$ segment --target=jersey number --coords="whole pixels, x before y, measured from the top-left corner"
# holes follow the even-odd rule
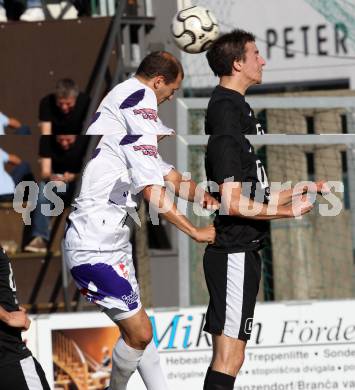
[[[257,169],[257,173],[258,181],[260,182],[261,186],[261,188],[265,189],[265,188],[269,187],[268,181],[264,167],[260,160],[257,160],[256,163]]]
[[[14,292],[16,292],[16,287],[13,275],[13,271],[10,262],[9,265],[9,283],[10,289]]]
[[[262,135],[264,134],[264,130],[263,130],[261,125],[258,123],[257,122],[256,127],[257,135]]]

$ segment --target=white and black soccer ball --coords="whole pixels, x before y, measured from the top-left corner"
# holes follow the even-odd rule
[[[171,29],[174,40],[177,46],[182,50],[188,53],[199,53],[207,50],[213,41],[216,40],[219,34],[219,28],[217,20],[211,11],[201,6],[193,6],[180,11],[173,17]]]

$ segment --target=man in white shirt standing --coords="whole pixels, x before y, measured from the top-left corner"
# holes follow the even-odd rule
[[[174,203],[166,194],[165,184],[171,187],[176,195],[202,204],[206,207],[217,208],[219,203],[204,191],[198,191],[195,182],[183,183],[182,175],[171,166],[163,161],[158,152],[158,140],[175,132],[162,124],[157,114],[157,106],[163,102],[171,99],[175,91],[179,89],[183,76],[183,70],[179,61],[168,52],[153,52],[143,60],[134,77],[116,86],[103,100],[94,116],[87,133],[103,135],[83,175],[81,191],[75,203],[75,210],[71,213],[64,240],[65,256],[76,284],[87,299],[96,303],[119,326],[122,336],[114,347],[110,390],[124,390],[133,371],[138,370],[148,390],[167,390],[167,384],[159,364],[159,357],[152,336],[152,328],[148,317],[140,302],[139,289],[135,276],[129,239],[131,222],[137,218],[135,211],[141,195],[148,201],[150,211],[155,210],[182,231],[198,242],[214,242],[215,232],[212,226],[197,228],[183,215],[179,213]]]

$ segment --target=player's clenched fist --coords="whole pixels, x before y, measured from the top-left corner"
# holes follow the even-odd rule
[[[196,229],[192,236],[192,237],[195,241],[203,243],[203,242],[211,244],[214,243],[216,234],[215,229],[213,225],[209,225],[209,226],[197,228]]]
[[[21,328],[25,330],[27,330],[30,326],[31,321],[29,319],[27,314],[23,308],[21,307],[19,311],[9,312],[6,321],[7,325],[8,325],[12,327]]]

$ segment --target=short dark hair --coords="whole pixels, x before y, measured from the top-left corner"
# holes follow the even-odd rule
[[[211,45],[206,54],[207,59],[210,67],[216,76],[228,76],[232,75],[233,63],[235,61],[245,60],[245,45],[249,42],[255,42],[255,36],[251,33],[237,29],[222,35],[215,41]]]
[[[156,51],[149,54],[143,59],[138,68],[135,74],[146,79],[150,79],[159,76],[163,76],[166,84],[174,82],[180,73],[182,78],[184,77],[184,73],[183,68],[179,60],[170,53],[165,51]]]
[[[77,85],[72,79],[68,78],[64,78],[57,81],[55,92],[56,99],[67,98],[72,96],[77,97],[79,93],[79,89]]]

